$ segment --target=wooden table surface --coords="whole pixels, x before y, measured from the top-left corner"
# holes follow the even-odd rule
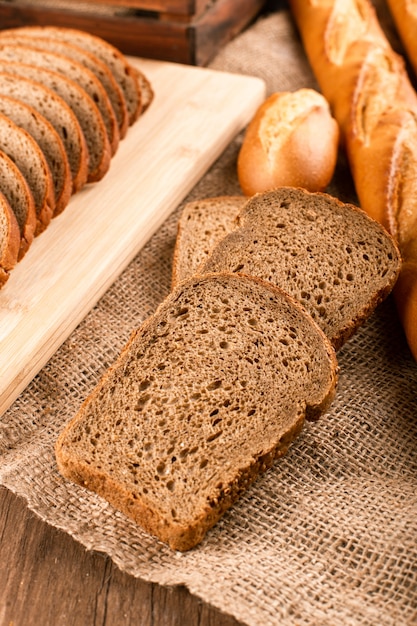
[[[120,571],[110,558],[100,553],[88,551],[65,533],[45,523],[28,509],[24,500],[0,485],[0,626],[242,626],[242,623],[210,606],[188,592],[185,587],[168,588],[142,581]],[[281,9],[285,0],[265,0],[264,13]]]
[[[27,509],[24,501],[5,488],[0,487],[0,626],[239,626],[239,622],[202,602],[183,587],[169,588],[141,581],[121,572],[109,558],[100,553],[86,551],[84,547],[66,534],[48,525]]]

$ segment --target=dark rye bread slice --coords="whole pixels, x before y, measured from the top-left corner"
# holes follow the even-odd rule
[[[36,142],[26,131],[18,126],[7,117],[0,113],[0,148],[17,166],[26,180],[33,196],[36,213],[36,224],[35,235],[41,233],[48,225],[54,213],[55,205],[52,176],[45,156]]]
[[[0,288],[8,281],[10,272],[16,264],[18,259],[18,254],[20,246],[20,233],[18,224],[15,216],[4,194],[0,192]]]
[[[36,214],[35,205],[32,193],[24,177],[19,169],[14,162],[5,153],[0,150],[0,189],[8,202],[16,218],[19,227],[20,237],[20,244],[18,256],[18,261],[22,258],[30,246],[33,240],[36,228]]]
[[[244,206],[238,218],[239,226],[216,245],[209,258],[198,270],[203,273],[227,271],[257,276],[283,289],[299,301],[314,318],[336,349],[340,348],[391,291],[399,273],[401,261],[397,246],[382,226],[370,218],[361,210],[323,193],[310,193],[302,189],[281,188],[251,198]]]
[[[236,225],[237,216],[247,200],[246,196],[220,196],[222,197],[207,198],[187,203],[184,207],[178,222],[176,242],[173,256],[172,279],[172,287],[176,286],[181,281],[192,276],[203,262],[207,259],[211,251],[224,236],[233,230]]]
[[[25,103],[14,98],[0,94],[0,112],[29,133],[38,144],[45,156],[51,171],[54,186],[55,198],[55,208],[54,215],[61,213],[68,203],[72,192],[72,181],[70,168],[67,155],[62,141],[57,132],[47,119],[32,107]]]
[[[28,64],[57,72],[72,80],[84,90],[96,105],[102,118],[106,131],[112,154],[116,152],[119,141],[119,131],[115,115],[109,99],[103,86],[93,73],[81,64],[58,53],[37,49],[33,39],[28,43],[24,45],[4,41],[0,39],[0,59]]]
[[[122,91],[124,96],[128,112],[129,123],[132,124],[138,118],[142,111],[141,93],[139,84],[138,75],[126,58],[118,49],[102,39],[90,33],[71,28],[48,26],[28,26],[15,29],[9,29],[7,33],[16,32],[33,36],[48,37],[73,44],[91,53],[97,57],[108,67]]]
[[[285,454],[291,442],[300,433],[305,419],[317,419],[328,407],[334,397],[337,374],[335,353],[322,332],[300,305],[281,291],[256,279],[228,274],[192,278],[175,289],[146,323],[134,333],[117,361],[109,370],[58,439],[56,449],[58,466],[63,475],[103,496],[146,530],[177,550],[187,550],[199,543],[207,531],[260,474],[272,465],[275,459]]]
[[[72,182],[72,191],[77,192],[86,184],[88,172],[88,151],[86,141],[77,118],[65,101],[49,89],[37,82],[17,75],[0,71],[0,94],[11,97],[29,105],[47,119],[54,128],[63,142],[70,166]]]
[[[111,157],[111,151],[104,123],[97,107],[93,101],[88,95],[77,83],[54,71],[23,63],[4,60],[0,60],[0,72],[4,72],[35,81],[51,90],[65,101],[75,114],[83,133],[88,151],[88,173],[87,182],[95,182],[103,178],[109,169]]]
[[[123,94],[113,75],[108,68],[99,58],[77,46],[61,40],[57,38],[30,35],[30,30],[22,29],[23,33],[18,29],[0,31],[0,42],[7,41],[28,45],[32,44],[35,47],[63,55],[79,63],[94,73],[105,89],[113,109],[118,125],[120,138],[124,138],[126,134],[128,126],[128,117],[125,99]]]

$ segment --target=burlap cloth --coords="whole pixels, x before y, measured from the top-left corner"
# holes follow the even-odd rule
[[[248,625],[393,626],[417,624],[417,366],[410,356],[391,298],[386,301],[360,331],[339,353],[341,374],[337,397],[328,414],[315,424],[308,425],[287,456],[257,482],[208,535],[202,545],[185,554],[176,553],[151,538],[103,500],[63,480],[56,470],[53,447],[57,434],[114,359],[133,328],[149,316],[169,290],[172,254],[180,205],[0,421],[1,483],[26,499],[29,507],[47,522],[68,532],[87,548],[105,552],[125,571],[143,579],[167,585],[185,584],[191,592]],[[262,76],[266,81],[269,92],[316,85],[286,11],[282,10],[263,17],[225,48],[212,63],[213,68]],[[239,192],[235,167],[241,136],[234,141],[186,200]],[[344,199],[353,198],[349,176],[342,162],[330,190]]]

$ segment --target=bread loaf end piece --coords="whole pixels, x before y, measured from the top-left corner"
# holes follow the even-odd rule
[[[219,197],[207,198],[187,203],[184,208],[178,223],[178,230],[173,258],[172,279],[172,287],[176,286],[183,280],[192,276],[208,257],[211,251],[221,238],[230,232],[236,224],[237,215],[247,200],[245,196],[223,196]]]
[[[305,419],[317,419],[328,407],[334,396],[337,377],[337,365],[333,349],[316,324],[292,298],[256,279],[228,274],[219,274],[195,278],[184,282],[168,296],[153,316],[133,335],[123,352],[60,436],[56,446],[57,465],[64,476],[101,495],[152,534],[176,550],[187,550],[198,544],[207,532],[256,478],[286,452],[291,442],[301,430]]]

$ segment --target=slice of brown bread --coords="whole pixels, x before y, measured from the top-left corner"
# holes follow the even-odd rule
[[[73,192],[79,191],[86,184],[88,172],[88,151],[85,139],[79,123],[72,110],[63,99],[58,96],[51,90],[37,82],[17,75],[0,71],[0,94],[12,97],[31,106],[51,123],[63,142],[70,166]]]
[[[17,166],[4,152],[0,150],[0,189],[8,202],[15,216],[19,226],[20,236],[20,245],[19,249],[18,260],[22,258],[30,246],[33,240],[36,228],[36,214],[35,205],[32,193],[26,180]]]
[[[116,48],[102,39],[90,33],[71,28],[48,26],[27,26],[8,30],[9,33],[18,31],[22,34],[29,34],[33,36],[49,37],[73,44],[97,56],[109,69],[123,92],[128,112],[129,122],[131,124],[138,118],[142,111],[142,106],[140,88],[137,75],[125,56]]]
[[[67,155],[62,141],[57,132],[47,119],[32,107],[14,98],[0,94],[0,112],[29,133],[38,144],[45,156],[52,174],[56,203],[54,215],[61,213],[68,203],[72,192],[72,184],[71,173]]]
[[[247,200],[245,196],[224,196],[220,197],[207,198],[187,203],[181,214],[178,224],[176,241],[173,258],[172,279],[172,287],[176,286],[181,281],[192,276],[207,258],[214,247],[224,236],[233,230],[236,225],[237,215]]]
[[[4,60],[0,60],[0,72],[4,72],[33,80],[45,86],[63,99],[73,111],[76,116],[84,135],[88,150],[88,175],[87,182],[95,182],[103,178],[109,169],[111,157],[111,150],[103,120],[97,107],[93,101],[88,95],[77,83],[54,71],[23,63]]]
[[[75,82],[88,94],[97,107],[103,120],[112,154],[116,152],[119,141],[119,132],[116,117],[104,87],[94,74],[83,65],[61,54],[36,48],[34,38],[24,45],[0,39],[0,59],[10,61],[28,64],[54,71]]]
[[[135,67],[131,67],[132,71],[136,74],[136,78],[139,86],[141,98],[141,115],[145,112],[152,102],[154,97],[154,92],[151,84],[146,75]]]
[[[49,223],[53,215],[55,207],[54,192],[52,177],[46,158],[38,145],[30,135],[4,115],[0,114],[0,149],[13,160],[26,180],[32,193],[35,204],[36,216],[36,235],[43,231]]]
[[[207,531],[260,474],[272,465],[275,459],[285,454],[291,442],[301,430],[305,419],[317,419],[328,407],[334,396],[337,374],[335,353],[322,332],[300,305],[283,292],[256,279],[228,274],[219,274],[186,280],[162,303],[156,312],[132,337],[120,356],[60,436],[56,446],[58,466],[63,475],[103,496],[148,531],[177,550],[187,550],[201,541]]]
[[[13,29],[0,31],[0,41],[8,41],[20,43],[27,45],[31,43],[38,48],[58,53],[74,60],[93,72],[105,89],[113,109],[118,125],[120,138],[124,138],[126,134],[128,126],[128,117],[126,104],[123,93],[107,66],[95,55],[77,46],[61,40],[57,38],[30,35],[30,29],[22,29],[23,31]]]
[[[11,271],[17,262],[20,245],[20,233],[18,224],[15,216],[5,196],[0,191],[0,288],[7,282]]]
[[[310,193],[302,189],[282,188],[273,191],[256,195],[246,203],[239,216],[239,227],[220,241],[198,271],[205,272],[231,271],[257,276],[278,286],[298,300],[313,317],[337,349],[346,341],[391,291],[399,273],[401,261],[397,246],[384,228],[356,207],[341,202],[335,198],[323,193]]]

